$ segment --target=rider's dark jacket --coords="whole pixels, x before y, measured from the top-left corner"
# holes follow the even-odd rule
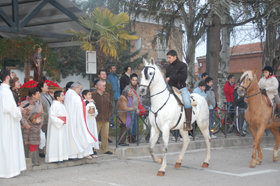
[[[170,79],[171,80],[167,83],[171,86],[173,86],[179,89],[186,87],[187,73],[187,66],[186,64],[182,62],[177,59],[173,62],[173,63],[167,66],[166,73],[166,78],[169,77]]]

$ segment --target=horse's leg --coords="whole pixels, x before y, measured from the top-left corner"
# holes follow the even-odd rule
[[[260,142],[257,147],[258,155],[258,156],[256,164],[259,165],[262,163],[263,156],[262,151],[260,146]]]
[[[256,166],[256,149],[255,145],[253,145],[253,149],[252,158],[250,163],[250,167],[252,167],[252,168]],[[252,134],[254,142],[255,144],[256,138],[256,130],[254,126],[250,125],[249,126],[250,130]]]
[[[270,128],[271,131],[275,137],[275,141],[276,139],[273,153],[273,162],[277,162],[278,160],[278,151],[280,140],[280,135],[278,129],[278,127],[277,127]]]
[[[263,136],[265,128],[264,126],[260,126],[256,132],[254,140],[254,147],[251,161],[250,166],[252,168],[254,168],[257,164],[258,162],[259,164],[259,159],[257,162],[256,157],[256,152],[259,147],[259,153],[261,153],[260,142]]]
[[[162,131],[162,136],[164,148],[163,146],[163,154],[162,163],[157,175],[158,176],[163,176],[165,175],[166,161],[166,155],[168,148],[168,143],[169,137],[170,131],[169,133],[169,128],[164,128]]]
[[[159,163],[163,162],[162,161],[162,159],[155,156],[154,151],[154,147],[159,137],[160,132],[157,128],[152,126],[151,128],[150,139],[150,153],[152,157],[154,162]]]
[[[175,165],[175,168],[180,168],[181,166],[182,161],[186,150],[189,144],[190,140],[188,135],[188,131],[186,131],[182,129],[180,129],[180,133],[183,139],[183,145],[182,147],[179,155]]]
[[[210,151],[210,140],[211,138],[209,132],[209,120],[205,120],[207,121],[203,121],[208,123],[205,123],[207,127],[201,127],[201,129],[200,129],[202,133],[203,134],[207,149],[207,154],[206,158],[203,163],[202,166],[203,168],[207,168],[209,166],[210,156],[211,158]]]

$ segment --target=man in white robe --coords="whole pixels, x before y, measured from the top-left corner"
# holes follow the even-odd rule
[[[46,154],[46,159],[45,157],[46,162],[59,162],[64,160],[68,160],[69,147],[68,136],[68,127],[67,122],[68,118],[67,113],[65,107],[63,103],[64,97],[65,97],[63,92],[61,91],[57,91],[53,94],[55,99],[52,104],[49,110],[48,127],[47,139]]]
[[[9,81],[10,81],[10,70],[2,70],[0,74],[2,82],[0,86],[0,120],[1,118],[0,127],[0,178],[10,178],[19,175],[21,171],[25,170],[26,166],[21,128],[20,121],[22,117],[21,113],[21,109],[17,106],[12,93],[10,89]]]
[[[67,113],[68,113],[69,119],[67,122],[68,127],[69,145],[69,158],[81,158],[86,157],[90,159],[91,159],[91,155],[93,154],[92,146],[96,138],[89,132],[86,121],[86,116],[85,111],[86,113],[85,104],[81,96],[79,95],[82,89],[82,85],[78,82],[72,84],[70,89],[66,92],[65,99],[65,101],[64,101]]]

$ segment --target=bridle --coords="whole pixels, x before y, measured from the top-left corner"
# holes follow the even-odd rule
[[[244,77],[241,77],[243,78],[239,81],[240,85],[239,87],[243,88],[245,91],[245,97],[248,98],[255,96],[261,93],[261,91],[258,92],[252,95],[247,95],[247,91],[250,87],[253,81],[251,79],[249,85],[246,87],[242,86],[241,84],[245,79],[248,75],[247,73]]]
[[[149,68],[150,68],[154,69],[155,72],[155,69],[156,68],[149,66],[145,66],[144,69],[144,73],[146,81],[148,78],[148,74],[147,73]],[[141,87],[142,86],[148,88],[150,88],[150,86],[152,82],[154,79],[155,73],[153,73],[153,75],[151,79],[151,80],[148,85],[144,85],[140,84],[139,86]],[[166,90],[168,86],[166,86],[163,90],[153,95],[148,96],[146,96],[150,98],[154,96],[158,95],[162,93]]]

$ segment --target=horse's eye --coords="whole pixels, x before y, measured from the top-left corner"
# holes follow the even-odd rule
[[[152,75],[154,73],[150,72],[149,75]]]

